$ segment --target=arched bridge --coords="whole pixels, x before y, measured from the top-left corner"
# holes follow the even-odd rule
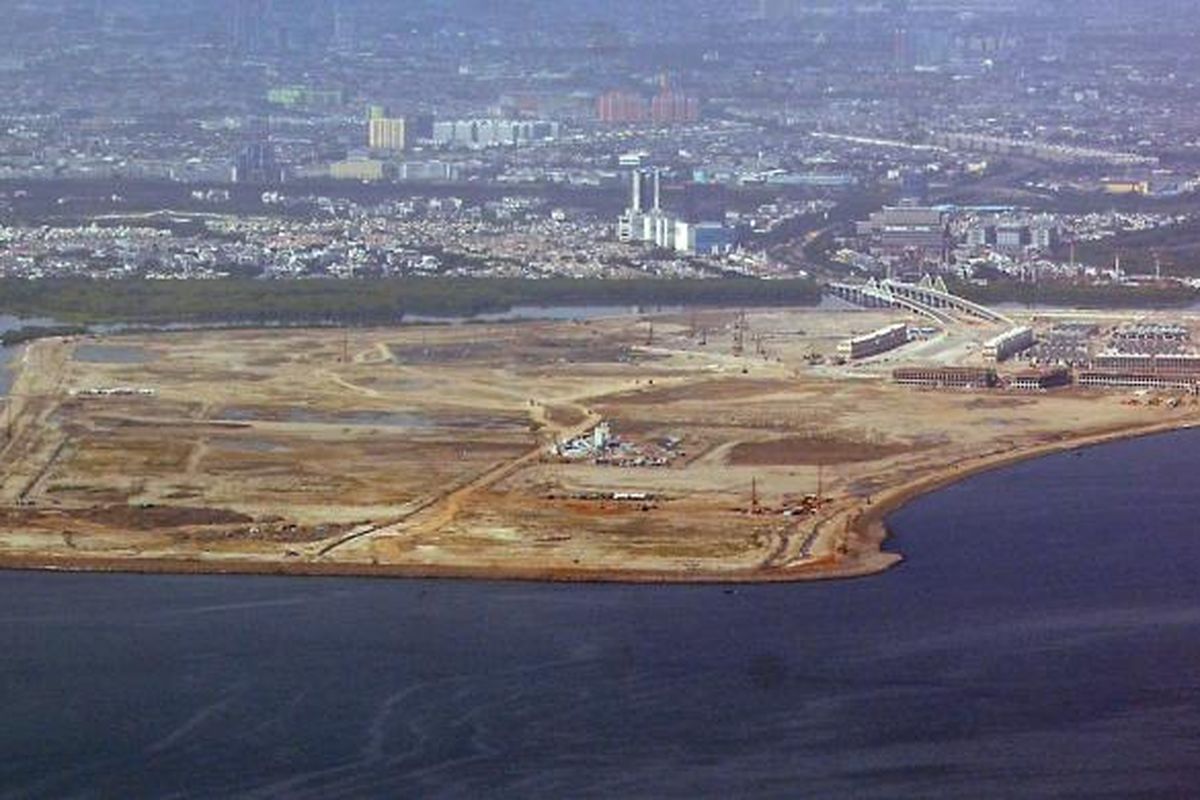
[[[877,281],[873,279],[864,284],[830,283],[826,288],[830,293],[856,305],[872,308],[888,307],[905,309],[944,324],[954,321],[955,315],[969,317],[985,321],[1014,325],[1013,321],[1005,316],[986,307],[950,293],[941,277],[933,279],[926,275],[917,285],[889,280]]]

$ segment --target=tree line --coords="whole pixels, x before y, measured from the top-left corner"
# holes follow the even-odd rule
[[[814,305],[820,301],[821,289],[813,280],[764,281],[753,279],[694,280],[690,279],[543,279],[408,278],[363,280],[264,280],[233,278],[221,280],[90,280],[86,279],[0,280],[0,312],[22,316],[43,316],[71,324],[126,322],[141,323],[313,323],[372,324],[402,321],[408,315],[468,317],[484,313],[502,313],[516,306],[552,306],[613,305],[650,307],[666,305],[695,306],[765,306]]]
[[[1039,305],[1084,308],[1179,308],[1197,302],[1200,298],[1196,290],[1184,285],[1150,285],[1134,286],[1111,284],[1096,285],[1058,281],[1033,283],[1010,281],[995,281],[984,285],[963,281],[948,281],[948,287],[952,293],[980,304],[1015,303],[1032,306]]]

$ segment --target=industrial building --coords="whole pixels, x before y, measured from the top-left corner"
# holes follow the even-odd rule
[[[664,215],[661,208],[661,173],[657,170],[649,171],[638,169],[631,173],[631,203],[618,219],[618,238],[624,242],[639,241],[657,243],[659,230],[662,226],[661,219]],[[665,247],[666,243],[658,245]]]
[[[985,360],[995,363],[1003,362],[1009,358],[1033,347],[1036,341],[1032,328],[1022,326],[1011,329],[991,339],[984,343],[982,353]]]
[[[636,170],[631,172],[631,205],[618,217],[617,230],[618,239],[623,242],[641,242],[691,255],[718,255],[731,252],[736,244],[736,231],[720,222],[690,222],[662,209],[661,174],[659,170]]]
[[[678,219],[675,223],[674,240],[674,247],[677,252],[698,255],[720,255],[730,252],[736,244],[736,232],[728,226],[717,222],[703,222],[693,223]]]
[[[947,256],[950,238],[946,213],[940,209],[924,207],[886,207],[880,211],[871,214],[868,220],[857,224],[857,234],[866,240],[870,251],[877,255],[900,255],[910,252],[916,252],[942,260]]]
[[[998,377],[995,370],[984,368],[945,366],[937,367],[904,367],[893,370],[893,379],[897,384],[933,388],[979,389],[998,386]]]
[[[838,354],[850,360],[855,360],[869,357],[889,351],[907,344],[910,339],[909,326],[905,322],[877,330],[867,334],[851,338],[838,345]]]

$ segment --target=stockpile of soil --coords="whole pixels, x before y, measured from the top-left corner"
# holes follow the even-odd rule
[[[777,466],[858,463],[880,460],[916,450],[913,445],[900,443],[881,443],[854,441],[847,439],[807,437],[790,437],[770,441],[742,443],[734,447],[729,455],[729,463],[738,466]]]

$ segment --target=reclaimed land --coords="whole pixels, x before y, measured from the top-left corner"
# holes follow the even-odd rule
[[[885,377],[905,352],[853,367],[829,363],[840,338],[897,320],[895,312],[758,311],[741,324],[737,311],[706,311],[596,321],[329,329],[222,330],[40,339],[22,347],[0,434],[0,566],[37,569],[652,582],[759,582],[827,579],[872,574],[899,563],[901,555],[882,551],[887,515],[915,496],[1014,461],[1114,439],[1196,425],[1200,410],[1193,402],[1132,401],[1128,395],[1069,390],[1040,394],[918,391],[893,385]],[[968,353],[992,331],[967,327],[919,348]],[[556,446],[593,436],[602,421],[614,436],[601,455]]]

